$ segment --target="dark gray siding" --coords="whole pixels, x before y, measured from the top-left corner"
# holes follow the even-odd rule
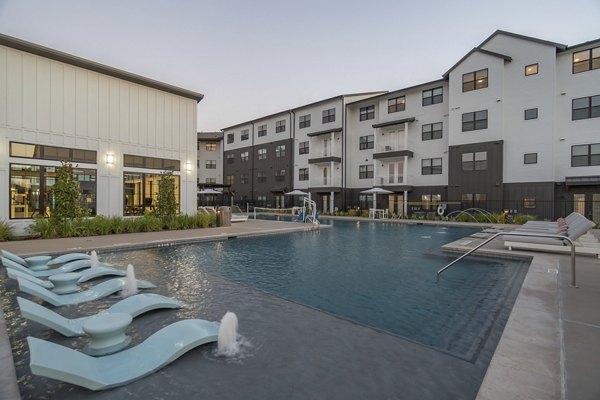
[[[555,182],[528,182],[526,183],[508,183],[504,184],[504,201],[503,208],[510,212],[537,216],[540,219],[553,219],[555,214],[554,205],[554,194]],[[525,208],[525,198],[530,199],[535,199],[535,208]]]
[[[482,194],[486,194],[486,203],[485,208],[489,211],[500,212],[503,208],[503,141],[492,141],[454,146],[450,146],[449,151],[449,164],[448,201],[453,202],[461,202],[463,194],[477,193]],[[479,171],[463,171],[462,164],[462,155],[465,153],[473,153],[476,152],[487,152],[487,169]],[[454,205],[449,210],[461,209],[461,206]]]

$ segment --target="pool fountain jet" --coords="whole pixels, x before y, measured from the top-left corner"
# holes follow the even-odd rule
[[[98,266],[99,262],[97,254],[95,250],[92,250],[90,259],[91,267],[92,268],[94,268]]]
[[[125,285],[123,289],[120,294],[122,298],[126,298],[130,296],[135,295],[138,291],[137,281],[135,277],[134,266],[130,264],[127,266],[127,270],[125,280]]]
[[[237,339],[238,320],[236,314],[228,311],[224,316],[221,321],[218,333],[218,345],[217,354],[229,357],[236,355],[239,351],[239,345]]]

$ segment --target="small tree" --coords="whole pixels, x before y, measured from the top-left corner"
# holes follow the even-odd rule
[[[176,202],[175,189],[175,182],[172,171],[166,171],[161,173],[161,178],[158,185],[158,189],[156,209],[156,215],[163,220],[171,220],[177,215],[178,203]]]
[[[50,192],[54,198],[51,217],[61,221],[82,217],[88,215],[88,210],[84,209],[80,202],[81,191],[79,182],[73,172],[73,167],[71,163],[62,161],[60,166],[56,171],[56,181]]]

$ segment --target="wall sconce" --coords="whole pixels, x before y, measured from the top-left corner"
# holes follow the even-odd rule
[[[187,161],[185,164],[185,169],[188,174],[191,173],[192,169],[192,165],[190,161]]]
[[[114,163],[115,158],[113,153],[107,153],[106,156],[106,163],[109,165],[113,165]]]

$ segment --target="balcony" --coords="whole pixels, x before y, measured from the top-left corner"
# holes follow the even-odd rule
[[[397,190],[405,190],[410,191],[413,187],[409,185],[411,181],[415,180],[409,175],[394,174],[394,175],[385,174],[375,176],[373,182],[373,186],[393,188]],[[402,188],[397,188],[400,186]]]
[[[316,158],[310,158],[308,161],[309,164],[328,164],[331,162],[337,163],[341,163],[341,157],[330,155],[328,156],[324,156]]]

